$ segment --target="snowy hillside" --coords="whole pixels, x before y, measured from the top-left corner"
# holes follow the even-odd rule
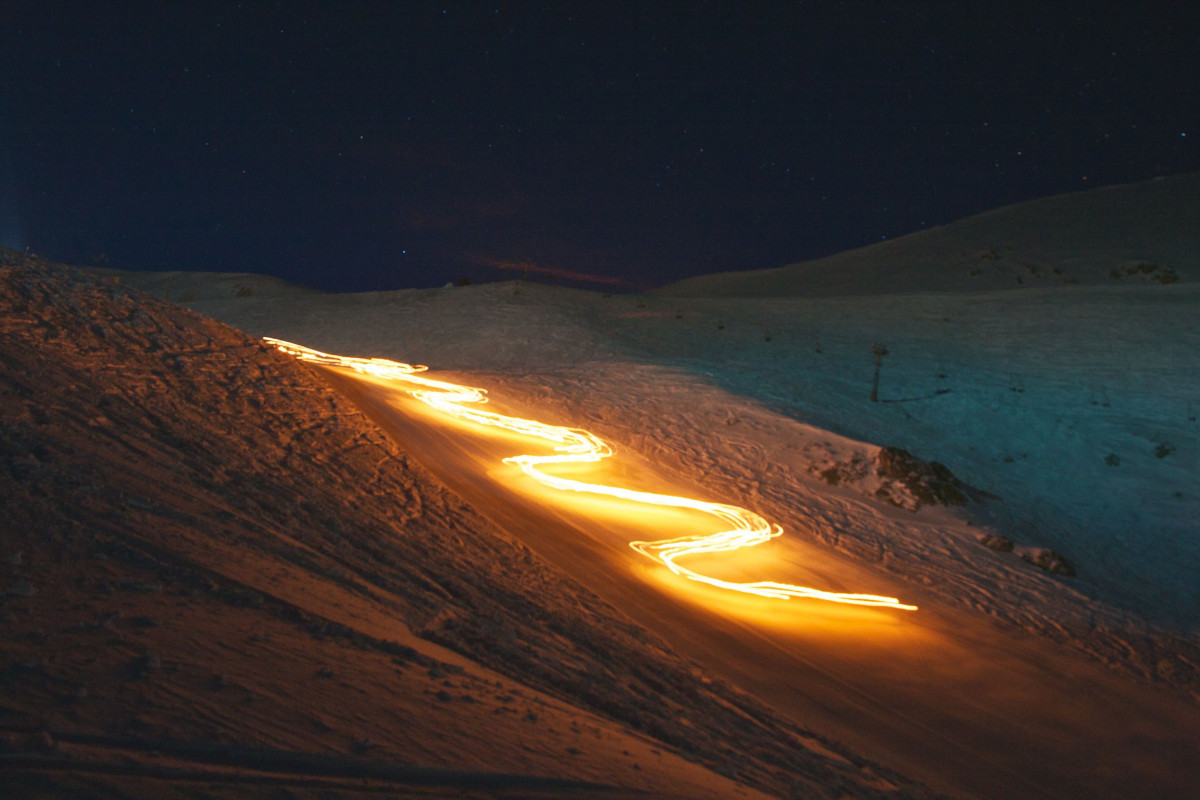
[[[514,284],[349,296],[270,294],[195,302],[194,307],[254,334],[279,336],[335,352],[378,355],[450,369],[505,373],[488,377],[520,392],[513,374],[618,375],[633,371],[665,377],[632,386],[647,401],[660,380],[700,379],[727,392],[730,414],[750,399],[799,421],[862,442],[903,447],[927,460],[939,460],[969,484],[1002,498],[978,510],[1016,543],[1059,550],[1079,567],[1072,589],[1190,633],[1200,622],[1200,591],[1192,576],[1200,558],[1200,497],[1196,493],[1200,399],[1195,353],[1200,352],[1200,290],[1193,283],[847,298],[755,300],[613,296]],[[580,411],[613,394],[603,385],[592,385],[591,394],[570,400]],[[880,367],[879,402],[870,402],[876,344],[888,348]]]
[[[688,279],[661,289],[655,293],[678,297],[819,297],[941,291],[979,291],[1071,285],[1107,285],[1150,282],[1196,281],[1200,270],[1200,173],[1158,178],[1144,183],[1106,187],[1022,203],[851,251],[773,269],[720,273]]]
[[[709,564],[737,579],[763,576],[894,595],[921,608],[906,617],[853,616],[794,603],[783,609],[688,593],[637,563],[624,543],[637,532],[604,530],[565,511],[539,512],[494,480],[486,465],[508,455],[499,444],[444,428],[351,381],[337,388],[445,486],[502,529],[680,652],[778,711],[936,789],[963,797],[1127,797],[1154,785],[1162,796],[1183,796],[1200,778],[1189,766],[1200,731],[1200,595],[1197,588],[1200,451],[1200,285],[1196,281],[1196,175],[1018,205],[808,267],[708,279],[645,296],[607,295],[514,282],[435,290],[331,296],[248,276],[190,273],[117,276],[257,336],[270,335],[337,353],[428,364],[443,377],[488,389],[498,409],[593,431],[615,447],[622,477],[751,508],[781,525],[786,533],[756,554]],[[945,494],[905,478],[892,448],[908,450],[926,476],[947,476]],[[962,506],[930,503],[939,496],[964,498]]]
[[[591,796],[753,797],[835,785],[852,796],[874,797],[881,786],[924,792],[771,712],[761,702],[708,675],[465,505],[306,368],[233,329],[111,282],[6,253],[0,277],[0,789],[4,796],[140,797],[249,796],[255,786],[276,786],[299,797],[377,795],[380,791],[424,797]]]

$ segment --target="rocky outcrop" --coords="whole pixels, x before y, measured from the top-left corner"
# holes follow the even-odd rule
[[[876,473],[884,482],[876,492],[877,496],[894,505],[911,508],[927,505],[964,505],[973,490],[955,477],[946,466],[936,461],[926,462],[917,458],[907,451],[896,447],[882,447],[876,457]]]

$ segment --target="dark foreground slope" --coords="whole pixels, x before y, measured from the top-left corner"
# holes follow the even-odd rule
[[[355,796],[390,792],[407,796],[754,796],[749,786],[779,796],[925,796],[920,789],[792,726],[743,693],[712,680],[463,505],[306,369],[234,330],[166,302],[8,252],[0,276],[0,796],[124,797]]]

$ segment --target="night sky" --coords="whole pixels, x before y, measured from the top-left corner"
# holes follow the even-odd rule
[[[73,263],[129,268],[263,272],[324,289],[357,290],[436,286],[465,277],[475,282],[523,276],[597,289],[632,290],[718,270],[772,267],[859,246],[1038,196],[1200,169],[1200,13],[1192,3],[957,3],[939,2],[641,3],[81,2],[5,0],[0,6],[0,243]]]

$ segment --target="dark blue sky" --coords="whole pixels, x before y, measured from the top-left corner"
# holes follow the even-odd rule
[[[938,2],[642,3],[77,2],[6,0],[0,8],[0,241],[56,259],[139,269],[199,269],[260,271],[321,288],[355,290],[434,286],[465,276],[477,281],[516,275],[505,266],[591,275],[642,288],[705,272],[775,266],[874,242],[1035,196],[1200,169],[1200,14],[1188,3],[946,3]]]

